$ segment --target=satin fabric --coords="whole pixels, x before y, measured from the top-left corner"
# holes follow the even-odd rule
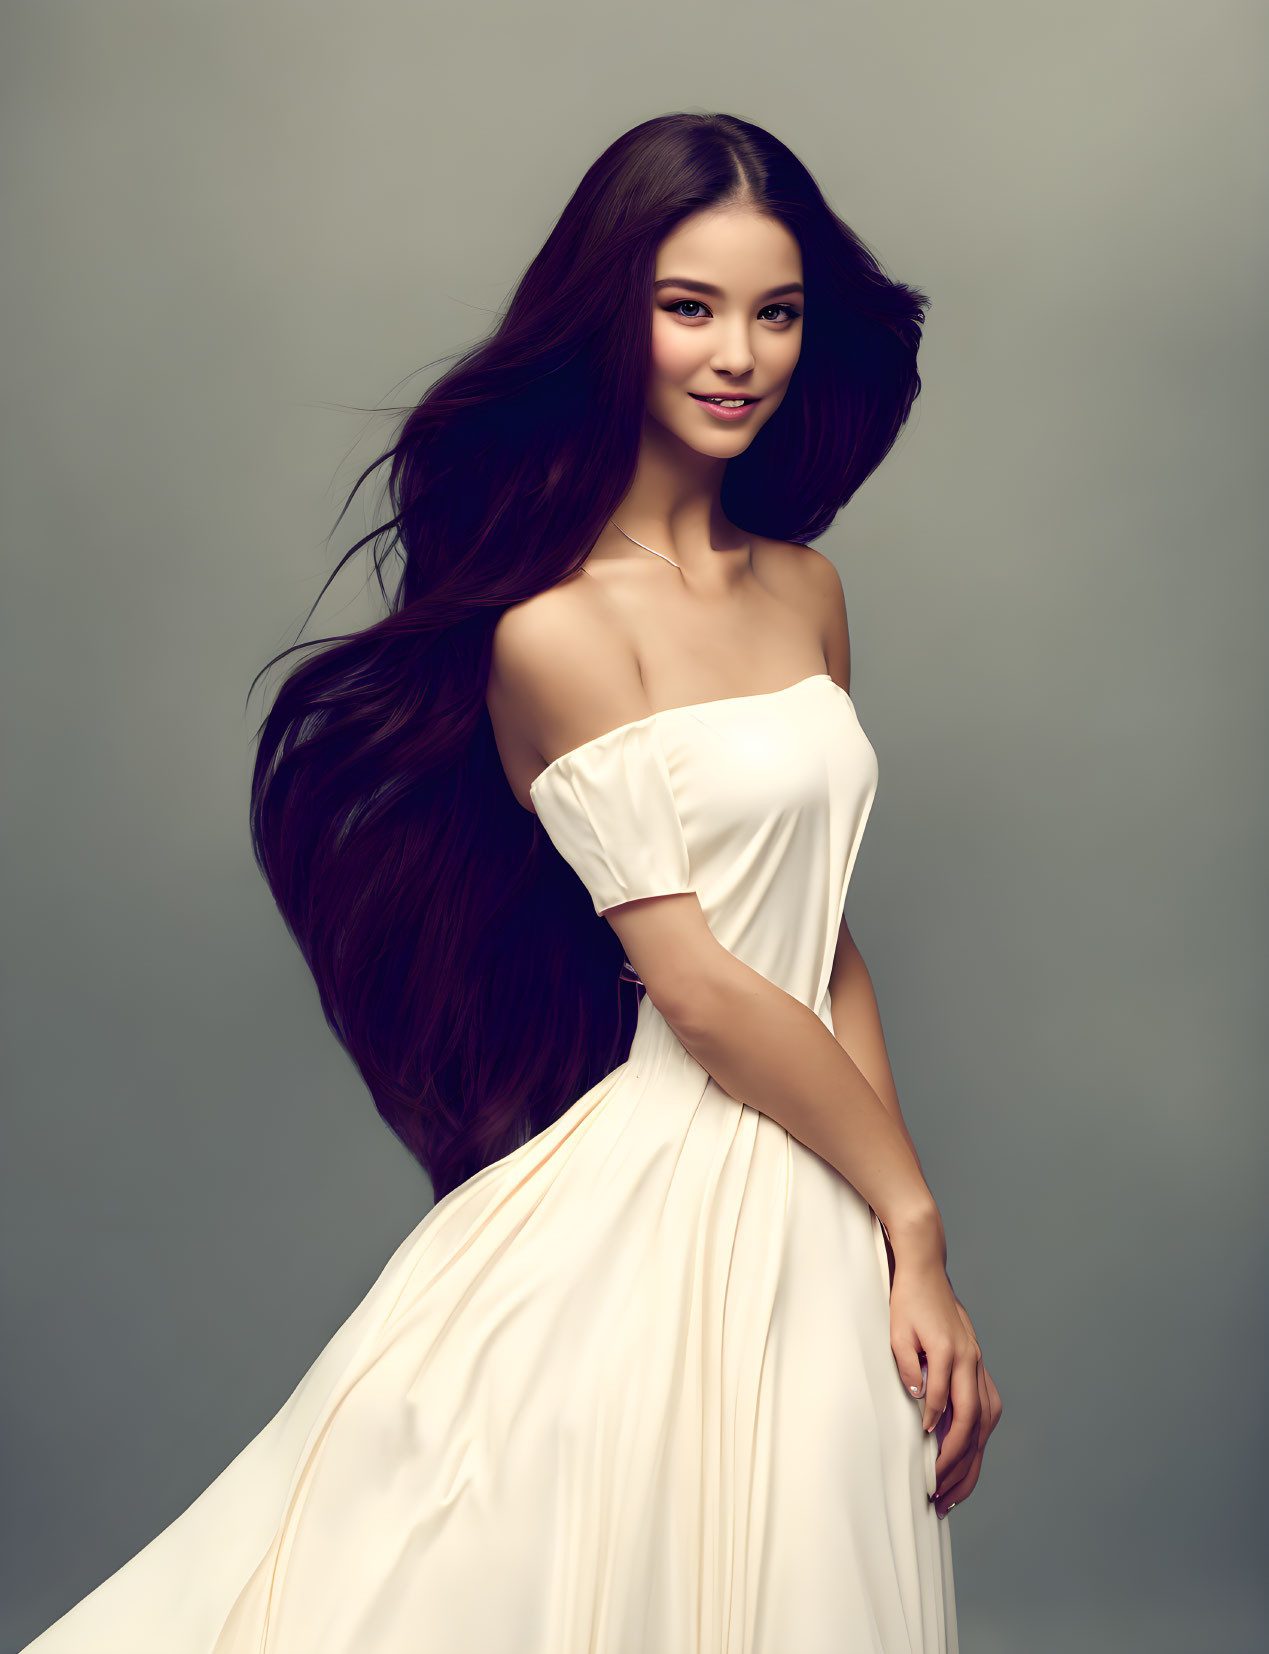
[[[415,1227],[276,1416],[178,1519],[25,1650],[25,1654],[875,1654],[958,1654],[950,1536],[931,1504],[938,1444],[900,1378],[889,1344],[889,1274],[882,1230],[870,1207],[842,1176],[768,1116],[731,1098],[692,1057],[645,995],[629,1056],[541,1134],[448,1194]],[[718,940],[832,1026],[828,979],[847,889],[877,785],[877,760],[847,693],[824,673],[778,691],[673,708],[612,729],[550,763],[530,788],[541,824],[601,911],[638,898],[693,889]]]

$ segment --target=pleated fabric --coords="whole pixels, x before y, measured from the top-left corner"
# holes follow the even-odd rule
[[[930,1504],[938,1445],[899,1376],[889,1344],[889,1278],[883,1233],[868,1204],[842,1176],[766,1115],[731,1098],[689,1054],[645,994],[629,1056],[543,1132],[451,1192],[422,1219],[271,1421],[179,1518],[26,1649],[25,1654],[958,1654],[949,1528]],[[678,707],[613,729],[549,764],[530,789],[538,819],[602,913],[624,901],[694,889],[719,941],[833,1026],[826,987],[847,890],[876,788],[877,761],[846,692],[821,673],[779,691]]]

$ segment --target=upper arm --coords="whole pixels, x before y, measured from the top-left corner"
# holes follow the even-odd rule
[[[645,715],[650,711],[635,657],[597,600],[585,589],[594,583],[580,576],[543,591],[505,610],[494,628],[487,699],[496,734],[510,742],[517,739],[533,747],[543,765],[606,730]]]
[[[842,580],[835,564],[820,552],[804,546],[802,550],[808,554],[803,566],[810,599],[821,628],[821,637],[830,674],[849,694],[851,675],[850,643],[847,609]],[[855,947],[844,913],[840,925],[829,982],[837,981]]]
[[[849,694],[851,666],[847,609],[841,577],[833,561],[814,548],[799,544],[802,572],[809,606],[818,627],[830,674]]]
[[[702,1017],[715,985],[720,981],[733,957],[714,936],[695,891],[633,900],[607,909],[604,915],[621,941],[625,956],[641,979],[654,1005],[676,1030],[687,1027]]]
[[[842,980],[852,958],[858,951],[843,914],[838,935],[828,983],[830,990],[836,988]]]
[[[713,935],[695,891],[686,888],[687,855],[667,777],[655,762],[654,730],[622,738],[626,757],[609,771],[597,768],[603,753],[616,754],[617,744],[592,747],[582,762],[565,760],[570,784],[538,795],[538,816],[591,890],[653,1002],[672,1024],[694,1014],[711,981],[730,956]],[[648,718],[651,711],[633,654],[598,605],[565,583],[503,612],[495,631],[488,697],[496,735],[509,742],[518,737],[540,754],[531,774],[610,732],[619,732]],[[610,903],[618,888],[664,891]]]

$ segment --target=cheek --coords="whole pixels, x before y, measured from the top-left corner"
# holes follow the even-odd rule
[[[664,328],[654,325],[652,333],[652,364],[654,373],[668,381],[681,384],[697,369],[700,355],[699,344],[693,340],[691,330],[679,327]]]
[[[799,358],[801,342],[800,334],[791,333],[780,336],[778,346],[771,349],[769,360],[772,376],[786,381],[792,374]]]

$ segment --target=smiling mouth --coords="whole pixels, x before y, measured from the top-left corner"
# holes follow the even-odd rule
[[[750,396],[708,396],[697,393],[687,393],[695,399],[725,405],[746,404],[755,402],[761,398]]]

